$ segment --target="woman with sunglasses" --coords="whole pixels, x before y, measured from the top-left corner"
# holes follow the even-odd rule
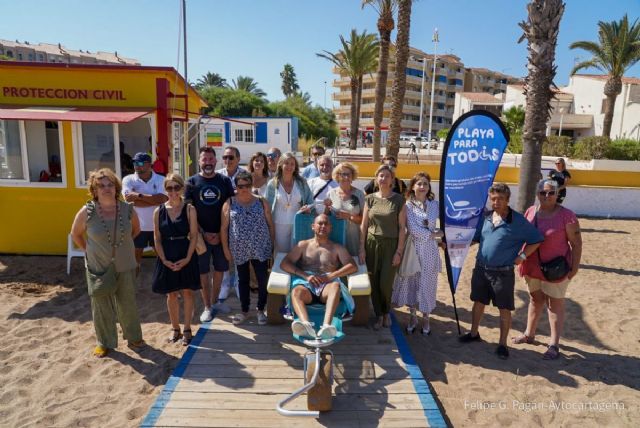
[[[273,251],[274,229],[270,209],[265,199],[252,193],[252,176],[247,172],[240,172],[235,176],[236,195],[225,202],[222,209],[221,240],[225,257],[235,263],[239,278],[238,285],[242,312],[234,316],[233,324],[242,324],[248,317],[250,302],[250,264],[252,265],[258,285],[257,321],[260,326],[266,324],[267,318],[264,311],[267,299],[268,264]]]
[[[139,220],[132,205],[125,202],[121,197],[122,186],[120,180],[111,169],[105,168],[89,172],[88,187],[92,199],[77,213],[72,226],[71,235],[76,245],[85,251],[87,279],[93,276],[105,276],[112,267],[115,271],[115,285],[112,290],[99,294],[94,290],[90,297],[92,315],[97,341],[93,354],[98,358],[104,358],[109,351],[117,347],[118,336],[116,321],[120,324],[124,338],[130,348],[137,351],[145,346],[136,304],[135,287],[135,273],[137,265],[135,257],[133,238],[140,232]]]
[[[196,210],[193,206],[184,202],[183,197],[185,182],[179,174],[169,173],[165,179],[164,186],[168,196],[168,201],[158,207],[154,213],[154,239],[156,243],[157,260],[152,283],[152,292],[167,295],[167,306],[172,327],[172,333],[167,342],[174,343],[181,339],[182,345],[187,346],[192,340],[191,322],[194,310],[193,297],[193,292],[201,289],[198,262],[198,258],[195,253],[198,234],[198,226]],[[182,294],[184,318],[184,327],[181,333],[179,319],[179,294]]]
[[[252,176],[252,192],[256,195],[264,197],[266,193],[267,183],[269,179],[269,173],[267,156],[261,152],[255,152],[250,159],[248,168]]]
[[[414,248],[419,261],[420,271],[410,276],[402,276],[398,273],[395,279],[392,298],[392,303],[397,306],[410,306],[410,321],[405,330],[409,333],[413,333],[418,325],[416,309],[422,313],[422,335],[429,335],[431,331],[429,321],[429,315],[435,309],[438,274],[441,270],[441,262],[436,239],[444,235],[440,230],[436,231],[436,222],[439,216],[439,205],[431,188],[430,176],[423,172],[419,172],[411,180],[408,187],[406,207],[406,218],[407,230],[414,243],[414,247],[407,246],[409,250]],[[405,252],[404,257],[410,256]]]
[[[364,192],[352,185],[353,181],[357,179],[357,170],[355,166],[348,162],[341,162],[333,169],[332,174],[333,180],[339,184],[339,186],[330,190],[327,196],[328,201],[325,202],[338,219],[342,219],[347,222],[346,231],[346,247],[349,253],[354,257],[358,257],[359,253],[360,233],[360,225],[362,221],[362,214],[364,206]]]
[[[549,178],[556,181],[558,184],[558,188],[557,203],[561,204],[564,200],[566,196],[566,188],[569,183],[571,179],[571,175],[566,168],[566,164],[564,158],[557,158],[555,162],[555,169],[550,171],[548,177]]]
[[[532,206],[525,213],[525,217],[544,235],[544,241],[536,252],[530,255],[518,268],[520,275],[524,277],[529,289],[530,299],[528,309],[527,327],[524,333],[511,339],[514,344],[533,344],[537,325],[545,305],[547,305],[550,329],[550,341],[543,358],[547,360],[553,360],[559,357],[559,342],[563,327],[565,314],[564,298],[570,281],[578,273],[582,250],[582,242],[579,223],[574,212],[558,204],[558,193],[559,185],[555,180],[543,179],[537,184],[539,207]],[[565,276],[554,281],[546,279],[540,267],[541,262],[548,262],[559,256],[565,257],[570,269]]]

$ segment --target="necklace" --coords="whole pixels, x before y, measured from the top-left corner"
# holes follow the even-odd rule
[[[287,192],[286,187],[285,189],[285,184],[283,181],[281,184],[286,200],[286,204],[285,206],[288,210],[291,206],[291,201],[293,194],[293,183],[292,183],[290,192]]]
[[[118,247],[122,245],[124,238],[124,230],[123,219],[122,215],[121,210],[118,209],[118,206],[116,206],[116,213],[118,218],[113,218],[115,223],[117,220],[120,230],[120,234],[119,241],[116,245],[112,239],[110,230],[107,226],[102,213],[103,210],[98,200],[96,203],[98,210],[98,215],[105,230],[106,231],[109,244],[113,247]]]

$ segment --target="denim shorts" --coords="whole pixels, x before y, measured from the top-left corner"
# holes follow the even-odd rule
[[[205,242],[207,248],[206,252],[198,256],[198,261],[200,274],[206,274],[210,272],[210,265],[212,259],[215,272],[225,272],[229,270],[229,263],[224,254],[222,244],[212,245],[207,242]]]
[[[487,305],[491,302],[500,309],[514,310],[514,294],[515,276],[513,267],[503,267],[492,269],[477,263],[473,271],[471,282],[471,301],[478,302]]]

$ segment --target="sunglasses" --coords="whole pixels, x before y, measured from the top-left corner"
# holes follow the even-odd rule
[[[278,158],[278,155],[275,153],[270,153],[272,154],[268,154],[265,156],[269,159],[273,160]]]
[[[143,161],[135,161],[133,162],[134,166],[138,166],[139,167],[144,166],[145,162]]]
[[[423,221],[423,226],[426,228],[430,227],[429,226],[429,220],[425,218]]]
[[[236,187],[238,189],[246,189],[251,187],[251,184],[237,184]]]
[[[177,185],[174,186],[166,186],[165,189],[169,192],[176,192],[181,190],[183,186]]]
[[[231,155],[226,155],[222,156],[222,159],[225,160],[234,160],[235,158],[235,156]]]
[[[341,177],[346,178],[351,178],[352,174],[348,172],[344,172],[337,174]]]
[[[313,158],[314,157],[317,157],[323,155],[323,153],[321,153],[315,152],[317,153],[312,153]]]
[[[543,196],[547,197],[556,195],[556,191],[540,191],[539,194],[541,196]]]
[[[97,186],[100,189],[110,189],[115,187],[115,184],[113,183],[104,184],[98,183]]]

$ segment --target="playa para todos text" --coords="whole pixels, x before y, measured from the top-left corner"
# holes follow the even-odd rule
[[[495,148],[487,151],[487,145],[489,141],[495,138],[494,130],[490,128],[488,129],[473,128],[471,129],[461,127],[457,129],[455,137],[451,142],[451,146],[454,150],[446,155],[451,165],[455,165],[457,162],[463,164],[469,162],[475,162],[479,160],[486,160],[497,161],[500,156],[500,151]]]
[[[493,402],[477,400],[468,400],[464,399],[464,406],[465,410],[477,410],[481,411],[502,410],[514,410],[526,412],[540,411],[551,412],[563,411],[582,412],[605,412],[610,411],[625,410],[625,404],[622,402],[601,402],[589,401],[579,402],[555,401],[551,400],[549,401],[529,402],[517,400],[502,400]]]

